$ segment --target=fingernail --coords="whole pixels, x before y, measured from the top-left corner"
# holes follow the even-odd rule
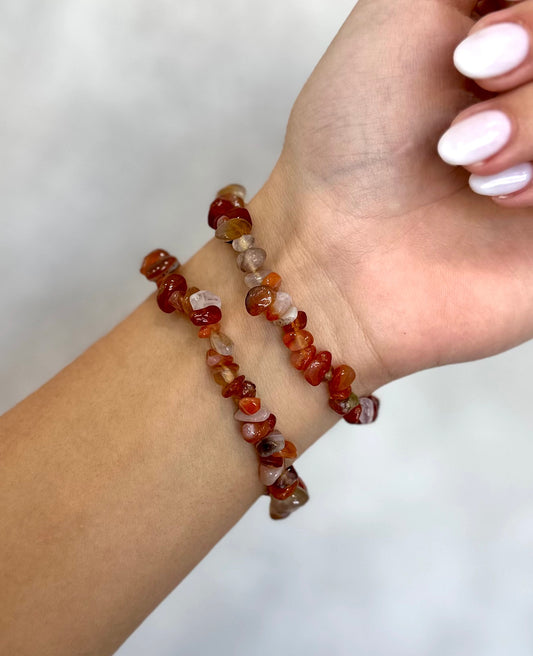
[[[454,53],[454,65],[465,76],[475,79],[485,79],[500,75],[514,69],[526,59],[529,51],[529,35],[525,28],[516,23],[507,22],[489,26],[471,34],[458,45]]]
[[[512,167],[506,170],[490,176],[481,176],[473,174],[470,176],[469,183],[472,190],[478,194],[488,196],[496,196],[510,194],[524,188],[530,183],[533,178],[533,167],[530,162],[526,162]]]
[[[511,122],[505,113],[497,110],[487,110],[476,114],[453,125],[443,134],[438,143],[438,152],[441,158],[446,162],[453,165],[467,165],[482,161],[498,152],[507,142],[511,134]]]

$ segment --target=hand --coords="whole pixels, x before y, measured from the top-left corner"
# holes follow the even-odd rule
[[[474,0],[360,0],[301,92],[292,111],[282,154],[264,191],[276,196],[285,216],[284,237],[299,245],[300,266],[323,311],[322,318],[335,334],[339,351],[349,364],[373,360],[373,370],[364,383],[370,390],[388,381],[428,367],[485,357],[523,342],[533,336],[533,216],[527,205],[533,204],[533,191],[495,202],[470,190],[468,170],[444,163],[436,150],[439,139],[459,112],[479,112],[485,107],[509,109],[515,123],[516,137],[492,159],[467,169],[486,176],[530,159],[533,148],[533,55],[511,73],[476,84],[453,68],[453,51],[471,30],[502,21],[519,21],[533,28],[533,1],[515,3],[508,9],[490,12],[478,22]],[[353,338],[359,327],[362,339]]]

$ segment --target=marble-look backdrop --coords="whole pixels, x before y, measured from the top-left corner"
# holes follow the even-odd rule
[[[137,271],[140,258],[151,247],[167,243],[185,260],[210,237],[204,212],[214,190],[228,180],[243,180],[252,195],[264,182],[280,151],[289,110],[304,81],[351,9],[350,0],[225,1],[205,0],[0,0],[0,141],[1,407],[5,410],[34,390],[123,318],[151,291]],[[314,656],[531,656],[533,649],[533,410],[530,397],[533,342],[488,360],[420,373],[381,389],[382,415],[377,424],[355,430],[341,423],[302,457],[301,469],[312,492],[312,503],[284,524],[266,520],[262,498],[118,651],[119,656],[216,656],[291,654]]]

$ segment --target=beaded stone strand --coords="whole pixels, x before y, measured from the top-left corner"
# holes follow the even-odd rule
[[[323,382],[328,385],[329,407],[351,424],[365,424],[373,422],[378,416],[379,400],[374,395],[358,397],[352,390],[351,386],[356,376],[354,369],[345,363],[332,367],[332,353],[326,350],[317,350],[313,336],[307,329],[307,314],[297,309],[288,293],[280,290],[282,280],[279,274],[265,267],[266,251],[256,246],[252,231],[252,220],[249,212],[245,207],[245,188],[239,184],[231,184],[219,190],[209,209],[208,221],[217,238],[231,244],[237,255],[237,266],[244,274],[244,282],[249,289],[245,301],[246,311],[253,316],[264,315],[268,321],[282,327],[282,341],[291,352],[290,364],[302,373],[309,384],[316,386]]]
[[[291,441],[285,439],[280,431],[275,429],[276,417],[264,406],[256,395],[256,385],[242,374],[238,376],[239,366],[233,359],[234,345],[232,340],[222,332],[220,324],[222,315],[220,298],[211,292],[188,286],[185,278],[175,270],[179,267],[178,259],[162,249],[156,249],[145,257],[140,270],[143,275],[157,285],[157,304],[164,313],[179,312],[189,319],[194,326],[198,327],[198,338],[209,339],[210,347],[206,354],[206,363],[216,383],[221,386],[222,397],[234,400],[236,407],[234,416],[240,425],[240,432],[244,440],[254,446],[258,457],[259,478],[270,498],[270,516],[274,519],[283,519],[304,505],[309,499],[307,488],[292,464],[298,455],[296,447]]]

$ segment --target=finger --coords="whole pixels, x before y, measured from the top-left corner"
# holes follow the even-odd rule
[[[490,196],[494,198],[507,200],[512,198],[514,206],[520,206],[531,205],[533,202],[533,165],[529,162],[525,162],[514,166],[506,170],[490,176],[471,175],[469,181],[470,188],[479,195]]]
[[[442,159],[449,164],[463,166],[476,175],[489,176],[500,173],[514,166],[533,160],[533,82],[470,107],[459,113],[449,129],[441,137],[438,144],[438,152]]]
[[[490,13],[482,18],[475,24],[467,37],[456,48],[454,54],[454,64],[461,73],[475,80],[480,87],[490,91],[506,91],[533,80],[533,11],[533,0],[525,0],[521,2],[515,2],[508,8]]]
[[[533,185],[531,184],[524,189],[512,194],[495,196],[491,199],[498,205],[509,208],[520,208],[533,207]]]

